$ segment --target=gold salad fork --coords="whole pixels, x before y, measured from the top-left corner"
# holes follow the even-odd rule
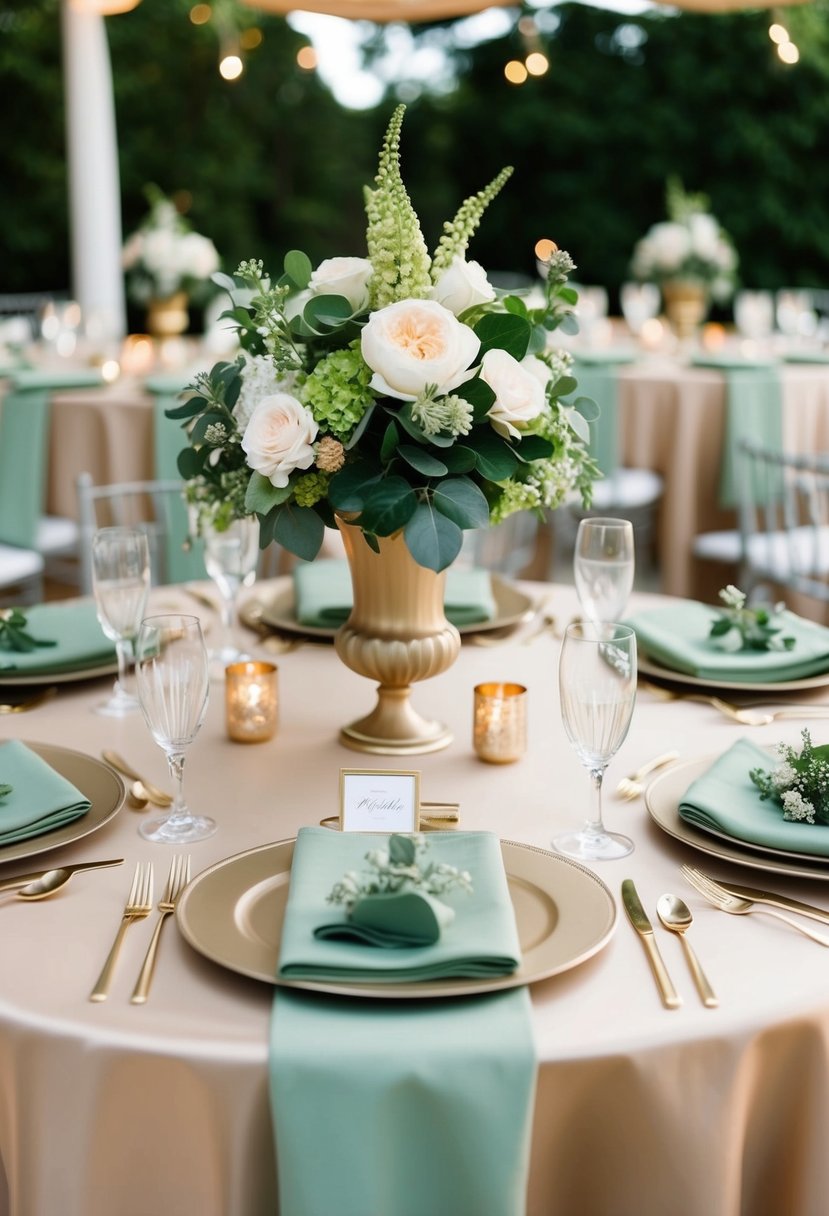
[[[737,915],[742,915],[757,911],[776,918],[793,927],[812,940],[825,947],[829,947],[829,939],[786,915],[772,908],[758,906],[751,900],[734,896],[714,880],[691,867],[682,866],[682,873],[691,885],[711,903],[722,911]]]
[[[690,700],[708,704],[719,711],[723,716],[744,726],[760,726],[767,725],[778,719],[793,719],[820,718],[829,716],[829,705],[790,705],[775,711],[756,710],[735,705],[716,696],[697,693],[680,692],[656,685],[645,679],[639,678],[637,688],[650,693],[663,700]]]
[[[101,1002],[107,999],[108,990],[126,930],[130,924],[148,916],[152,909],[153,891],[153,867],[151,862],[143,866],[139,863],[136,868],[131,888],[123,912],[121,922],[114,941],[99,977],[90,995],[90,1001]]]
[[[632,774],[626,777],[621,778],[616,788],[616,795],[626,800],[632,800],[640,795],[644,789],[643,778],[656,769],[674,761],[679,757],[679,751],[670,751],[654,758],[645,763]]]
[[[190,880],[190,857],[177,855],[173,858],[163,898],[158,904],[159,918],[157,922],[140,972],[130,1002],[136,1004],[145,1003],[149,994],[162,927],[167,917],[174,912],[179,896]]]

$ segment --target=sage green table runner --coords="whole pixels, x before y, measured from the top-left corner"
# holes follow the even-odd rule
[[[521,1216],[524,1210],[536,1073],[529,993],[524,987],[461,998],[414,1000],[331,996],[277,987],[272,1015],[270,1050],[270,1089],[279,1182],[280,1216]],[[422,976],[465,974],[471,956],[510,972],[517,964],[517,935],[503,871],[497,838],[485,833],[431,833],[430,859],[471,869],[475,892],[446,895],[457,915],[436,946],[388,949],[315,939],[313,929],[333,919],[324,896],[347,869],[361,870],[366,851],[387,845],[387,837],[303,828],[297,841],[280,953],[280,971],[325,979],[365,976],[375,983],[392,983]],[[450,953],[457,954],[459,971],[444,969]]]
[[[750,781],[749,772],[757,767],[770,772],[779,762],[776,756],[760,748],[747,739],[740,739],[711,765],[709,769],[689,786],[679,803],[679,815],[685,821],[701,829],[725,835],[750,844],[825,857],[829,855],[829,826],[784,820],[781,806],[769,800],[761,801],[759,789]]]
[[[676,599],[670,606],[643,611],[630,617],[626,623],[634,628],[640,649],[667,668],[704,679],[767,684],[798,679],[829,672],[829,629],[786,610],[779,615],[780,634],[795,637],[795,647],[787,651],[725,651],[709,636],[710,626],[720,616],[715,608],[693,601]]]
[[[107,665],[116,661],[114,645],[105,635],[98,621],[93,600],[78,600],[69,602],[54,602],[23,609],[27,620],[26,631],[36,639],[56,642],[55,646],[39,647],[31,651],[21,652],[0,647],[0,674],[11,675],[16,672],[23,676],[61,674]]]
[[[318,628],[336,628],[348,618],[352,604],[352,587],[348,563],[342,559],[318,559],[312,562],[299,564],[294,571],[295,611],[297,622],[302,625]],[[450,568],[447,572],[444,598],[447,617],[456,627],[486,622],[494,618],[496,611],[489,572],[481,569]]]
[[[610,478],[620,465],[620,430],[618,414],[618,366],[635,361],[634,353],[623,348],[598,348],[592,351],[580,351],[574,355],[573,373],[578,382],[578,396],[586,396],[595,402],[599,410],[599,417],[590,424],[590,451],[605,478]]]
[[[65,825],[79,818],[89,810],[91,803],[73,784],[54,770],[39,756],[19,740],[8,740],[0,744],[0,785],[12,785],[12,791],[0,799],[0,846],[31,838]]]

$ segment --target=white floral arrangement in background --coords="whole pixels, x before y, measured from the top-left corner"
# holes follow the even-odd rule
[[[715,300],[722,301],[729,298],[735,287],[738,258],[731,240],[709,209],[709,201],[705,195],[686,193],[677,178],[670,178],[667,186],[666,199],[669,220],[654,224],[635,246],[631,264],[631,273],[636,279],[660,284],[668,280],[697,281],[707,286]]]
[[[185,292],[188,298],[197,302],[211,294],[211,276],[220,269],[220,259],[215,246],[210,239],[194,231],[172,201],[154,187],[147,187],[147,196],[150,203],[150,211],[139,227],[126,241],[122,253],[122,265],[125,272],[128,293],[134,304],[145,305],[154,300],[164,300],[179,292]]]

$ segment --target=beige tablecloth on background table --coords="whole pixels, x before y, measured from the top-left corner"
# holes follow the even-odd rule
[[[622,911],[610,945],[586,964],[531,988],[540,1067],[527,1212],[543,1216],[823,1216],[829,1184],[829,951],[762,916],[731,918],[705,905],[678,873],[683,860],[754,885],[768,885],[829,907],[829,882],[787,880],[711,860],[672,840],[650,823],[642,802],[623,803],[611,795],[617,779],[657,753],[675,747],[688,759],[722,751],[745,732],[702,703],[658,700],[642,692],[629,736],[608,772],[606,822],[633,835],[637,848],[629,859],[595,866],[618,900],[622,879],[632,877],[654,922],[656,898],[667,890],[683,895],[695,913],[694,944],[722,1001],[717,1011],[701,1007],[677,941],[657,927],[660,949],[685,1002],[679,1012],[662,1009],[643,951]],[[152,920],[130,928],[108,1002],[95,1006],[86,999],[112,940],[136,860],[154,860],[158,894],[171,852],[137,836],[138,813],[125,808],[110,825],[59,854],[61,862],[124,855],[124,866],[75,877],[60,896],[30,905],[3,896],[0,958],[0,1213],[6,1216],[274,1216],[275,1175],[265,1079],[271,988],[228,972],[199,956],[168,924],[149,1003],[135,1008],[128,1001],[149,938]],[[580,823],[588,805],[588,781],[564,735],[557,704],[558,641],[549,633],[531,643],[478,647],[466,642],[452,670],[414,689],[419,711],[447,720],[456,734],[451,749],[397,766],[421,770],[423,799],[460,801],[463,826],[546,848],[554,831]],[[372,707],[373,686],[343,667],[330,647],[309,645],[278,658],[282,723],[276,740],[256,746],[233,745],[225,737],[221,686],[213,685],[208,717],[187,761],[186,784],[192,805],[217,817],[219,833],[191,848],[194,872],[244,849],[294,835],[298,828],[337,811],[339,767],[396,767],[392,759],[350,753],[336,742],[338,727]],[[139,715],[122,721],[95,716],[91,708],[108,690],[106,681],[68,687],[34,712],[0,718],[2,736],[56,743],[94,754],[115,747],[157,783],[166,781],[164,764]],[[472,689],[479,680],[521,681],[529,687],[529,751],[519,765],[496,767],[479,763],[471,750]],[[802,722],[786,721],[750,732],[758,743],[798,739]],[[571,589],[554,588],[552,606],[564,622],[577,607]],[[161,588],[154,601],[168,606],[178,593]],[[37,867],[22,861],[2,873]]]

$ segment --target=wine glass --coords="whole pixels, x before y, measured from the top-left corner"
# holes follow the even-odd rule
[[[622,858],[634,849],[633,841],[624,835],[607,832],[602,822],[601,793],[604,771],[627,735],[635,702],[637,673],[636,635],[630,627],[614,623],[605,623],[597,626],[572,623],[566,630],[559,665],[559,679],[562,720],[569,740],[590,775],[593,787],[593,809],[580,831],[564,833],[554,838],[552,846],[566,855],[588,861]]]
[[[239,589],[252,585],[255,579],[259,552],[259,521],[253,516],[234,520],[226,529],[220,531],[209,525],[203,527],[204,557],[207,573],[216,584],[221,595],[221,628],[222,636],[219,646],[210,655],[225,666],[246,657],[236,642],[237,613],[236,608]]]
[[[139,699],[146,723],[156,743],[164,750],[175,788],[173,804],[169,814],[143,822],[139,828],[140,834],[151,841],[179,844],[201,840],[213,834],[218,826],[212,818],[193,815],[185,803],[182,790],[185,753],[201,726],[206,712],[209,692],[209,668],[207,652],[199,620],[191,615],[167,614],[146,618],[142,621],[138,637],[136,675]]]
[[[584,615],[595,624],[615,621],[623,616],[633,584],[635,564],[633,527],[630,521],[616,518],[594,517],[580,520],[574,552],[574,576],[577,593]]]
[[[640,336],[646,323],[658,316],[661,300],[660,291],[656,284],[648,282],[623,282],[620,291],[620,302],[623,316],[633,336]]]
[[[134,656],[134,642],[145,610],[150,583],[150,562],[147,535],[139,530],[120,527],[101,528],[94,534],[91,545],[93,590],[98,619],[106,636],[115,642],[118,662],[118,675],[110,699],[96,707],[96,712],[110,716],[122,716],[138,709],[139,701],[125,687],[127,659]]]

